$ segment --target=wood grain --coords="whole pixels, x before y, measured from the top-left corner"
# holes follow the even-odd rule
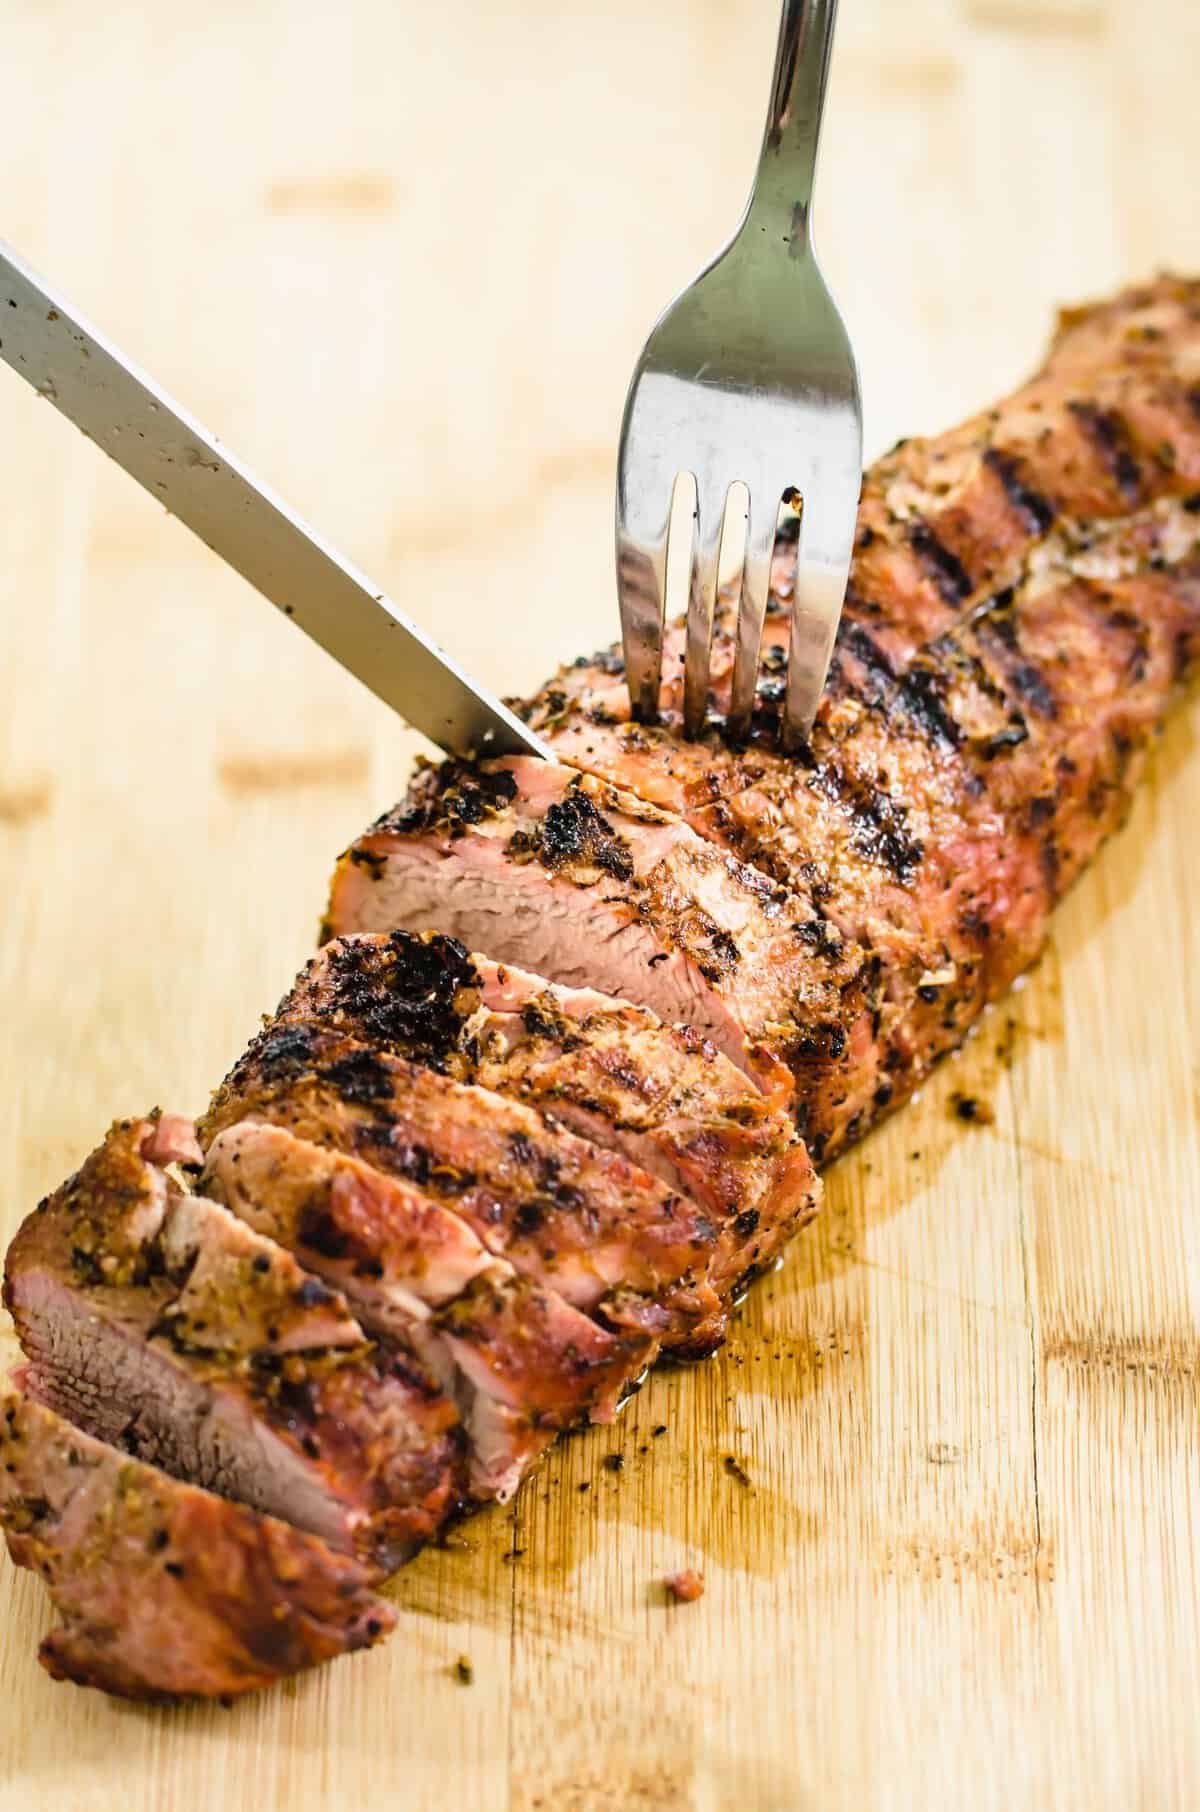
[[[654,1376],[617,1426],[568,1441],[511,1509],[484,1516],[397,1578],[400,1629],[388,1646],[233,1710],[140,1711],[48,1682],[32,1659],[48,1610],[35,1580],[0,1575],[0,1807],[5,1812],[258,1812],[382,1804],[425,1812],[792,1812],[960,1806],[1117,1812],[1200,1803],[1199,1105],[1199,771],[1186,707],[1170,729],[1131,822],[1064,909],[1044,963],[904,1113],[831,1173],[827,1215],[747,1304],[727,1352],[705,1367]],[[735,221],[759,131],[776,13],[767,0],[427,8],[412,0],[213,0],[206,8],[13,0],[0,75],[3,231],[492,684],[512,691],[613,634],[609,485],[625,376],[652,315]],[[0,373],[0,838],[4,878],[0,1227],[7,1232],[115,1116],[159,1102],[192,1110],[309,949],[333,853],[400,789],[416,742],[23,389]],[[955,418],[1015,381],[1036,358],[1055,306],[1164,265],[1200,267],[1195,9],[1161,0],[1153,15],[1099,0],[863,0],[843,8],[821,182],[820,239],[862,357],[869,448]],[[691,1564],[708,1578],[699,1604],[667,1605],[661,1577]],[[991,1121],[963,1123],[954,1094],[990,1105]]]

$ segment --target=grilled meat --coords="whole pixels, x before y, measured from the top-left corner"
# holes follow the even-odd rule
[[[494,764],[472,779],[453,763],[420,774],[406,803],[370,830],[338,865],[329,920],[332,932],[430,925],[435,876],[448,897],[441,924],[499,959],[527,957],[527,918],[539,902],[538,966],[557,980],[582,980],[584,947],[608,931],[603,983],[635,1001],[647,998],[641,951],[678,951],[672,935],[681,916],[711,914],[716,863],[756,878],[763,901],[783,898],[799,946],[770,948],[758,937],[735,966],[752,978],[716,984],[748,1048],[770,1042],[792,1071],[796,1120],[815,1157],[828,1157],[910,1093],[930,1065],[1038,952],[1053,905],[1124,811],[1149,737],[1192,653],[1200,607],[1200,434],[1193,374],[1200,365],[1200,286],[1168,280],[1069,319],[1043,373],[1010,403],[933,442],[907,443],[868,474],[851,586],[833,670],[810,746],[797,761],[779,755],[773,734],[782,682],[767,679],[750,742],[734,748],[716,724],[698,744],[680,739],[679,629],[668,645],[660,727],[633,726],[615,652],[563,671],[527,707],[527,716],[586,777],[559,776],[558,799],[586,794],[629,853],[625,877],[590,873],[537,830],[539,787],[519,763]],[[642,800],[663,839],[684,825],[709,852],[709,869],[675,867],[673,896],[633,852],[631,797]],[[789,580],[781,557],[765,637],[767,674],[782,662]],[[732,660],[733,607],[727,599],[718,622],[713,707],[724,709]],[[763,1027],[773,994],[776,1027]]]
[[[50,1674],[133,1699],[244,1693],[373,1642],[395,1625],[391,1607],[371,1594],[367,1569],[312,1535],[175,1479],[85,1434],[33,1399],[11,1393],[0,1401],[0,1517],[11,1558],[42,1576],[62,1621],[42,1642],[38,1658]]]
[[[159,1145],[155,1121],[120,1121],[72,1179],[28,1217],[7,1252],[5,1298],[29,1361],[29,1391],[89,1431],[185,1478],[287,1519],[388,1571],[434,1532],[462,1495],[462,1438],[454,1409],[411,1353],[369,1345],[342,1298],[301,1270],[293,1257],[210,1201],[186,1194],[145,1153]]]
[[[265,1120],[247,1119],[227,1127],[211,1142],[200,1187],[342,1291],[360,1319],[403,1337],[413,1328],[430,1326],[437,1312],[459,1296],[481,1275],[513,1276],[511,1265],[490,1253],[467,1222],[412,1186],[328,1145],[315,1144]]]
[[[720,1233],[709,1264],[708,1281],[724,1300],[742,1277],[762,1267],[817,1208],[817,1186],[809,1160],[786,1119],[715,1047],[692,1029],[667,1026],[652,1013],[596,992],[554,986],[525,971],[468,952],[452,938],[396,932],[381,937],[363,936],[334,941],[313,959],[277,1011],[276,1022],[316,1019],[375,1046],[408,1054],[455,1077],[530,1102],[598,1144],[619,1151],[711,1216]]]
[[[630,1161],[557,1126],[529,1106],[455,1080],[319,1024],[298,1023],[266,1027],[218,1090],[201,1126],[204,1144],[238,1119],[257,1118],[284,1125],[301,1137],[349,1153],[415,1186],[466,1221],[489,1249],[576,1309],[600,1315],[612,1326],[630,1331],[628,1362],[638,1371],[650,1356],[646,1343],[690,1339],[721,1306],[704,1276],[718,1231],[709,1218]],[[623,1349],[617,1342],[611,1356],[619,1371]]]
[[[466,1222],[410,1185],[335,1149],[298,1137],[284,1126],[251,1119],[227,1127],[211,1143],[202,1187],[254,1227],[291,1249],[306,1267],[345,1291],[364,1327],[384,1338],[401,1338],[418,1353],[459,1407],[469,1444],[469,1489],[475,1499],[510,1497],[529,1467],[560,1430],[589,1410],[599,1420],[611,1414],[613,1398],[602,1393],[624,1382],[628,1368],[648,1362],[650,1348],[641,1341],[631,1350],[489,1252]]]
[[[877,664],[868,680],[848,661],[836,669],[804,764],[788,763],[763,737],[743,750],[725,747],[716,731],[694,746],[673,739],[670,723],[652,730],[617,722],[589,726],[589,760],[629,788],[667,794],[699,833],[809,899],[839,944],[876,982],[843,1022],[847,1048],[838,1089],[819,1091],[797,1073],[799,1121],[815,1157],[827,1156],[858,1134],[881,1107],[906,1099],[937,1055],[958,1043],[983,1005],[1004,991],[1040,950],[1050,911],[1126,810],[1148,741],[1192,656],[1200,613],[1200,520],[1183,505],[1170,499],[1117,523],[1059,535],[1022,580],[994,595],[896,672]],[[718,631],[729,645],[733,624],[727,611]]]
[[[660,1345],[687,1354],[719,1341],[732,1289],[811,1211],[811,1171],[784,1114],[825,1159],[899,1101],[1040,948],[1051,908],[1125,810],[1147,741],[1193,656],[1200,619],[1200,285],[1169,278],[1065,318],[1044,370],[1008,403],[935,440],[901,444],[866,476],[852,581],[828,689],[808,747],[789,760],[776,747],[793,579],[787,546],[777,547],[758,712],[743,747],[725,735],[734,606],[722,601],[713,660],[713,724],[697,744],[680,739],[682,628],[669,629],[658,727],[632,725],[619,655],[610,651],[567,668],[523,708],[567,765],[520,759],[433,767],[339,862],[326,931],[338,941],[316,958],[219,1090],[204,1121],[200,1197],[177,1179],[202,1156],[189,1123],[162,1117],[127,1123],[17,1235],[5,1287],[28,1352],[27,1390],[152,1458],[381,1558],[431,1532],[464,1492],[507,1494],[553,1434],[586,1416],[603,1420]],[[29,1400],[12,1405],[9,1441],[28,1442],[0,1479],[0,1510],[15,1557],[44,1571],[68,1621],[50,1640],[50,1667],[130,1693],[235,1690],[357,1643],[384,1626],[357,1560],[98,1445]]]
[[[691,1025],[776,1099],[791,1093],[793,1066],[822,1074],[844,1053],[846,1000],[858,998],[863,978],[819,917],[795,894],[695,833],[684,821],[590,776],[521,756],[468,770],[453,762],[421,771],[405,803],[376,823],[338,863],[328,915],[331,932],[441,929],[501,961],[517,963],[570,987],[598,986],[673,1023]]]

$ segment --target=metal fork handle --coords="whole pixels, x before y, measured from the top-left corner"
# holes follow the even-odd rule
[[[691,739],[702,733],[710,698],[712,639],[723,518],[731,476],[749,485],[750,505],[727,728],[740,741],[751,731],[779,500],[789,485],[801,494],[802,509],[782,731],[785,746],[796,746],[810,731],[826,674],[844,593],[860,473],[861,442],[857,379],[845,329],[812,254],[809,219],[837,0],[784,0],[765,132],[749,203],[734,238],[661,315],[636,365],[622,420],[616,502],[617,582],[632,716],[653,724],[660,707],[670,487],[683,469],[694,472],[697,499],[683,679],[683,734]]]
[[[793,233],[807,229],[837,6],[837,0],[784,0],[767,121],[750,212],[765,206],[781,207],[790,215]]]

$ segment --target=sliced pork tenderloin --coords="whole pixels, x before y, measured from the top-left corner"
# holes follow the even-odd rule
[[[526,1104],[468,1084],[319,1024],[301,1022],[267,1026],[234,1067],[200,1124],[205,1147],[226,1127],[248,1118],[284,1125],[301,1138],[342,1151],[414,1186],[468,1223],[488,1249],[571,1306],[633,1336],[638,1370],[646,1359],[637,1335],[670,1345],[701,1339],[723,1308],[706,1277],[720,1230],[709,1215],[622,1155],[578,1136]]]
[[[42,1577],[62,1622],[43,1639],[38,1656],[49,1674],[135,1700],[242,1694],[373,1643],[394,1626],[395,1612],[371,1592],[368,1568],[309,1533],[183,1482],[90,1436],[30,1397],[12,1393],[0,1400],[0,1520],[12,1560]]]
[[[469,1444],[469,1489],[473,1499],[510,1498],[525,1472],[558,1432],[590,1412],[594,1419],[609,1419],[632,1366],[649,1362],[650,1343],[639,1341],[633,1350],[490,1253],[466,1222],[409,1184],[338,1150],[296,1136],[283,1126],[250,1119],[228,1127],[212,1140],[200,1186],[257,1230],[292,1250],[303,1265],[343,1291],[365,1328],[382,1337],[402,1340],[417,1351],[459,1407]]]
[[[213,1202],[184,1193],[146,1153],[161,1148],[160,1125],[152,1118],[119,1122],[76,1175],[25,1220],[7,1254],[4,1295],[26,1355],[29,1391],[88,1431],[178,1475],[290,1521],[388,1571],[434,1533],[464,1495],[463,1435],[453,1406],[412,1352],[369,1343],[341,1297],[301,1268],[293,1257]]]
[[[1200,365],[1200,281],[1165,276],[1096,305],[1064,311],[1046,358],[1034,377],[997,405],[933,437],[907,437],[873,463],[864,476],[856,541],[832,670],[832,716],[842,675],[858,686],[880,670],[898,675],[926,648],[1023,578],[1061,531],[1102,529],[1150,506],[1190,502],[1200,486],[1200,422],[1195,403],[1195,377]],[[570,765],[598,774],[685,817],[708,806],[712,820],[741,788],[727,773],[738,752],[719,732],[729,704],[738,597],[731,587],[717,626],[710,667],[715,734],[691,743],[681,737],[685,626],[670,623],[665,632],[660,709],[669,734],[662,738],[631,723],[623,660],[617,647],[580,657],[563,668],[524,707],[532,723]],[[790,523],[775,545],[759,697],[768,714],[782,697],[795,575],[797,522]],[[752,737],[745,750],[749,777],[774,736]]]
[[[399,932],[334,939],[307,966],[276,1012],[275,1024],[316,1019],[375,1046],[408,1055],[453,1076],[529,1102],[600,1145],[619,1151],[698,1205],[721,1229],[707,1278],[722,1298],[748,1273],[768,1262],[788,1237],[816,1211],[819,1186],[786,1112],[774,1105],[714,1046],[691,1029],[666,1026],[653,1012],[593,991],[559,987],[512,965],[499,965],[440,934]]]
[[[670,629],[657,726],[632,724],[620,653],[610,650],[561,670],[523,709],[562,759],[683,818],[700,834],[808,900],[837,933],[883,967],[873,1066],[864,1062],[840,1104],[801,1094],[799,1105],[814,1156],[828,1155],[911,1092],[934,1061],[1038,953],[1052,906],[1124,812],[1145,743],[1195,643],[1200,452],[1194,378],[1200,366],[1200,283],[1165,276],[1097,306],[1069,312],[1036,379],[995,408],[932,440],[907,440],[866,474],[853,567],[833,663],[810,746],[798,759],[780,755],[775,725],[784,683],[793,574],[778,549],[765,631],[760,708],[749,741],[737,746],[723,732],[736,634],[736,600],[726,598],[714,630],[712,724],[697,742],[682,738],[681,628]]]
[[[801,1117],[815,1157],[827,1156],[912,1092],[932,1064],[1039,953],[1054,905],[1125,814],[1149,740],[1192,657],[1200,624],[1200,525],[1192,501],[1166,500],[1103,524],[1062,525],[1021,580],[997,593],[896,672],[878,661],[865,679],[844,664],[835,668],[803,763],[781,756],[766,714],[748,746],[730,747],[716,727],[698,744],[682,741],[674,707],[651,729],[628,723],[628,701],[612,701],[607,673],[603,721],[594,721],[584,692],[575,711],[554,700],[569,754],[587,760],[622,784],[681,810],[695,830],[818,904],[834,934],[876,966],[881,979],[871,1061],[860,1064],[840,1103],[800,1092]],[[732,640],[732,615],[717,634]]]
[[[339,860],[325,929],[331,937],[359,931],[441,930],[467,945],[571,987],[595,987],[650,1010],[668,1023],[690,1025],[780,1102],[800,1087],[806,1100],[838,1102],[854,1087],[858,1064],[870,1060],[876,976],[871,962],[837,936],[810,903],[701,837],[680,819],[590,776],[522,756],[469,768],[453,762],[420,770],[405,803],[379,821]]]
[[[283,1247],[345,1295],[358,1319],[403,1336],[409,1329],[430,1324],[437,1311],[461,1295],[479,1275],[513,1276],[511,1265],[488,1250],[469,1223],[409,1183],[328,1146],[301,1139],[282,1126],[250,1118],[227,1127],[210,1142],[198,1188]]]

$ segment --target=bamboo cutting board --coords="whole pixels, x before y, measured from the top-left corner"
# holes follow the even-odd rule
[[[1169,730],[1129,826],[1067,903],[1041,967],[907,1110],[829,1174],[827,1213],[747,1303],[727,1351],[702,1368],[654,1376],[617,1425],[566,1442],[511,1508],[480,1517],[396,1579],[400,1627],[388,1646],[232,1709],[139,1710],[48,1681],[32,1660],[48,1605],[30,1576],[0,1573],[1,1812],[331,1812],[348,1804],[476,1812],[789,1812],[955,1806],[1119,1811],[1200,1804],[1199,1148],[1199,766],[1186,705]],[[616,420],[626,375],[649,319],[736,219],[760,124],[776,9],[768,0],[557,5],[515,0],[433,10],[413,0],[212,0],[208,7],[9,0],[0,84],[3,232],[495,686],[514,691],[614,634],[608,514]],[[111,1117],[158,1102],[192,1111],[308,951],[334,852],[400,791],[416,743],[54,416],[0,372],[0,842],[7,913],[1,928],[3,1233],[81,1158]],[[1183,0],[1134,9],[1110,0],[846,0],[820,194],[824,255],[862,355],[869,449],[953,419],[1015,382],[1038,357],[1054,306],[1165,264],[1200,268],[1198,13]],[[669,1609],[658,1581],[683,1563],[705,1570],[705,1599]]]

